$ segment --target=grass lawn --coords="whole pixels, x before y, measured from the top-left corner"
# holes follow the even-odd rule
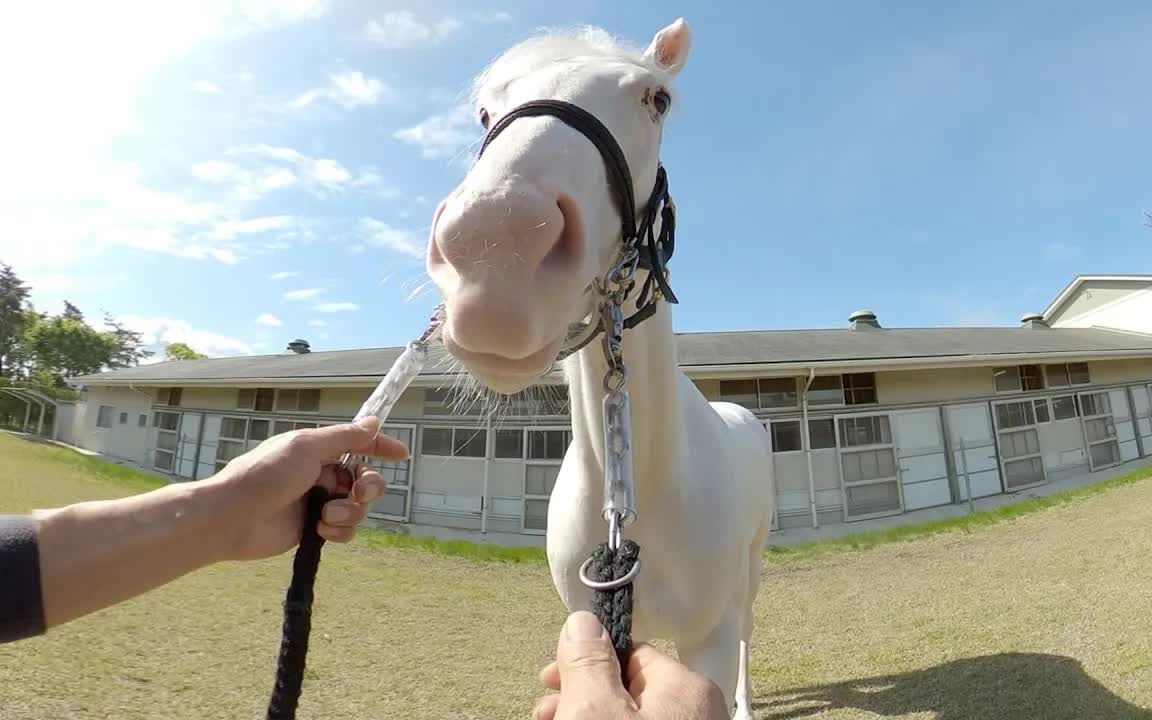
[[[869,543],[868,549],[816,548],[768,555],[752,658],[758,718],[882,718],[1044,720],[1152,718],[1152,651],[1152,482],[1127,482],[1034,512],[902,542]],[[539,690],[534,675],[550,656],[564,613],[537,552],[473,558],[467,545],[397,543],[368,532],[352,546],[327,546],[321,568],[308,675],[300,718],[525,719]],[[216,567],[180,580],[147,596],[56,629],[45,637],[0,647],[0,717],[4,720],[112,719],[229,720],[262,718],[271,681],[280,628],[280,602],[290,571],[290,555],[262,563]],[[141,492],[153,482],[72,453],[0,435],[0,513]]]

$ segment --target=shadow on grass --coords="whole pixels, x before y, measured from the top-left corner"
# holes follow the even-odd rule
[[[924,670],[779,692],[756,704],[757,716],[763,720],[786,720],[816,716],[820,713],[840,709],[854,709],[885,717],[931,712],[936,720],[1149,720],[1152,712],[1134,705],[1117,696],[1086,673],[1078,661],[1064,656],[1026,653],[1008,653],[959,660]]]

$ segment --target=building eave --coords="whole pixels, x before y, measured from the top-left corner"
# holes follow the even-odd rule
[[[1152,349],[1144,350],[1082,351],[1061,351],[918,357],[774,362],[760,362],[717,364],[685,364],[680,367],[691,379],[726,379],[740,377],[784,377],[807,374],[811,369],[820,374],[983,367],[1051,361],[1064,362],[1078,362],[1152,359]],[[223,378],[191,379],[172,378],[139,380],[118,379],[111,375],[106,378],[95,377],[76,384],[89,386],[196,387],[256,388],[261,387],[374,387],[383,377],[379,375],[292,377]],[[413,385],[417,387],[434,388],[459,380],[460,374],[420,375]],[[563,384],[563,379],[559,372],[541,378],[538,384]]]
[[[1042,314],[1045,322],[1050,322],[1054,314],[1087,282],[1097,281],[1145,283],[1152,282],[1152,274],[1113,275],[1103,274],[1082,274],[1076,276],[1045,309]]]

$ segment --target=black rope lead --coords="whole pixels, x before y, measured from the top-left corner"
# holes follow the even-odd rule
[[[594,590],[593,612],[608,631],[619,660],[622,677],[626,677],[628,656],[633,646],[632,636],[633,586],[631,582],[609,590]],[[593,553],[587,570],[588,578],[596,582],[611,582],[626,576],[637,563],[640,549],[638,543],[625,539],[617,550],[612,550],[607,543],[600,544]]]
[[[274,687],[267,710],[266,720],[294,720],[303,683],[310,633],[315,581],[325,540],[317,533],[322,510],[329,497],[328,491],[319,486],[314,486],[307,496],[305,517],[301,540],[294,558],[292,578],[284,604],[282,635]]]

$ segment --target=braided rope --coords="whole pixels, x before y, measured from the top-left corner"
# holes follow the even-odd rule
[[[610,590],[594,590],[593,612],[608,631],[619,660],[622,676],[626,672],[628,656],[632,648],[633,583],[629,583]],[[634,541],[625,539],[617,550],[612,550],[606,542],[594,549],[588,569],[588,575],[594,582],[610,582],[626,576],[638,561],[640,547]]]

